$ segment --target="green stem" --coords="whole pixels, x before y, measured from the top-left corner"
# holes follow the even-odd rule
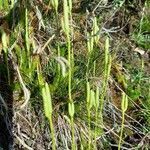
[[[97,138],[97,131],[98,127],[97,129],[98,119],[98,110],[96,108],[95,119],[95,125],[96,123],[94,136],[95,143],[94,144],[95,150],[97,149],[96,136]]]
[[[50,127],[52,138],[52,150],[56,150],[56,143],[55,136],[54,129],[52,121],[52,116],[50,116],[49,119]]]
[[[71,49],[71,43],[69,35],[67,35],[68,47],[68,55],[69,69],[69,73],[68,84],[68,88],[69,102],[73,103],[71,102],[73,102],[71,93],[71,89],[72,75],[72,65],[73,53]],[[71,126],[72,130],[71,128],[72,132],[72,150],[73,150],[77,149],[75,147],[75,141],[74,132],[75,134],[74,129],[74,124],[73,117],[71,117]]]
[[[29,55],[29,39],[28,26],[28,10],[26,5],[25,12],[25,44],[26,48],[28,57]]]
[[[31,63],[30,51],[30,47],[29,42],[30,44],[29,39],[29,32],[28,19],[28,11],[27,4],[26,2],[25,11],[25,44],[27,53],[26,57],[27,55],[28,65],[29,70],[30,69],[29,74],[30,78],[32,74],[31,68],[32,64]]]
[[[87,108],[88,112],[88,123],[89,133],[89,137],[88,146],[88,150],[91,150],[91,126],[90,125],[91,121],[90,110],[91,109]],[[88,106],[87,105],[87,107],[88,107]]]
[[[71,124],[72,136],[72,150],[75,150],[76,149],[75,142],[75,138],[74,133],[75,135],[74,126],[74,121],[72,116],[71,120]]]
[[[89,69],[90,59],[91,53],[89,51],[88,56],[87,64],[86,73],[86,79],[88,82],[88,73]]]
[[[69,101],[72,102],[71,89],[71,79],[72,75],[71,66],[72,68],[71,63],[71,44],[69,36],[68,37],[68,56],[69,68],[69,72],[68,85],[68,91],[69,97]]]
[[[125,117],[124,119],[125,115],[123,110],[122,115],[122,121],[120,135],[119,139],[118,150],[119,150],[121,149],[121,145],[123,132],[124,126],[124,121]]]

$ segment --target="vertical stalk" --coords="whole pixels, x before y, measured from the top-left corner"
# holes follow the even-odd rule
[[[121,148],[121,145],[123,133],[125,118],[125,111],[127,110],[128,106],[128,97],[127,96],[123,91],[122,96],[121,106],[122,114],[122,119],[121,128],[119,140],[118,146],[118,150],[122,149]]]
[[[25,8],[25,44],[27,52],[27,56],[29,56],[29,35],[28,30],[29,32],[28,27],[28,10],[26,5]]]
[[[72,136],[72,150],[75,150],[76,149],[75,142],[75,138],[74,133],[75,135],[74,124],[74,119],[75,118],[71,117],[71,124]]]
[[[119,140],[118,149],[119,150],[121,149],[121,144],[123,132],[124,126],[124,121],[125,117],[124,119],[125,114],[123,110],[122,115],[122,119],[121,128]]]
[[[71,91],[71,87],[72,77],[72,64],[71,57],[72,59],[71,54],[71,45],[70,38],[68,35],[67,39],[68,43],[68,55],[69,69],[69,73],[68,84],[68,88],[69,100],[71,104],[73,103]],[[74,120],[72,115],[71,118],[71,124],[72,138],[72,150],[75,150],[75,138],[74,133],[75,135],[74,128]]]
[[[75,150],[75,143],[74,126],[74,119],[73,121],[74,113],[74,104],[72,99],[71,90],[72,75],[73,59],[73,52],[71,40],[70,36],[72,29],[71,31],[70,24],[70,19],[72,16],[71,17],[72,5],[72,0],[64,0],[63,3],[64,19],[63,17],[62,23],[62,27],[67,37],[67,41],[68,55],[69,68],[68,75],[68,88],[69,104],[68,106],[69,110],[69,114],[71,119],[71,123],[70,126],[71,124],[72,136],[72,150]]]
[[[69,68],[69,72],[68,85],[68,91],[69,97],[69,101],[72,102],[71,89],[71,80],[72,74],[71,67],[72,69],[71,62],[71,45],[70,38],[68,35],[67,39],[68,43],[68,56]]]
[[[95,103],[95,112],[96,110],[95,115],[95,125],[96,123],[94,136],[95,144],[94,142],[95,150],[97,149],[97,145],[96,140],[98,125],[97,127],[98,123],[98,116],[99,102],[99,93],[100,95],[99,91],[99,87],[97,85],[96,90]]]
[[[89,135],[88,146],[88,150],[91,150],[91,124],[90,126],[91,121],[90,110],[88,107],[88,127],[89,133],[88,137]]]
[[[88,131],[89,129],[88,134],[89,138],[88,143],[88,150],[92,149],[91,148],[91,124],[90,126],[91,121],[91,117],[90,114],[91,116],[90,112],[91,114],[90,109],[91,105],[90,107],[91,102],[91,98],[90,89],[90,84],[91,83],[87,82],[87,88],[86,86],[87,90],[87,98],[86,96],[87,100],[87,110],[88,124]]]
[[[106,89],[108,84],[109,74],[110,76],[111,64],[111,55],[109,53],[109,38],[106,38],[105,45],[105,60],[104,73],[104,77],[102,91],[100,99],[100,118],[102,126],[103,124],[103,115],[102,117],[103,112],[104,100],[106,93]]]
[[[26,58],[28,61],[29,75],[30,78],[32,74],[31,66],[32,68],[31,60],[32,62],[30,55],[30,49],[29,34],[29,27],[28,14],[27,1],[25,4],[25,41],[26,53],[26,57],[28,58]]]
[[[50,130],[51,130],[52,140],[52,150],[56,150],[56,143],[55,136],[54,129],[52,121],[52,114],[49,118]]]
[[[95,150],[97,149],[97,145],[96,140],[97,132],[98,126],[97,128],[98,122],[98,110],[96,110],[95,115],[95,124],[96,124],[94,136],[95,143],[94,141]]]

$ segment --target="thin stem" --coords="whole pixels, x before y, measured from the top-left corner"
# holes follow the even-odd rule
[[[26,5],[25,12],[25,44],[27,52],[27,55],[29,55],[29,39],[28,26],[28,10]]]
[[[75,138],[74,133],[75,135],[74,125],[74,121],[72,116],[71,120],[71,124],[72,136],[72,150],[75,150],[76,149],[75,144]]]
[[[52,150],[56,150],[56,143],[55,136],[54,129],[52,121],[52,116],[50,116],[49,119],[50,127],[52,138]]]
[[[96,108],[95,119],[95,125],[96,123],[94,136],[95,144],[94,142],[95,150],[97,149],[97,145],[96,140],[97,132],[98,126],[97,128],[98,120],[98,110]]]
[[[123,110],[122,115],[122,119],[121,130],[119,139],[118,150],[122,149],[121,148],[121,144],[123,132],[124,126],[124,121],[125,117],[124,119],[125,115]]]
[[[69,68],[69,72],[68,85],[68,91],[69,97],[69,101],[72,102],[71,89],[71,79],[72,75],[71,66],[72,68],[71,63],[71,44],[69,36],[68,37],[68,56]]]
[[[89,137],[88,146],[88,150],[91,150],[91,128],[90,124],[91,122],[90,109],[88,108],[87,107],[88,111],[88,123],[89,133]]]

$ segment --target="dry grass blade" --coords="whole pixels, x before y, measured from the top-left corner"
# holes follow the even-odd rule
[[[22,87],[22,89],[24,93],[24,97],[25,101],[24,102],[20,107],[22,109],[26,106],[29,101],[30,97],[30,92],[26,87],[21,76],[18,66],[16,66],[16,69],[18,76],[19,81]]]
[[[43,52],[44,50],[48,45],[55,36],[55,35],[55,34],[51,36],[53,37],[50,37],[41,49],[41,51],[39,53]]]

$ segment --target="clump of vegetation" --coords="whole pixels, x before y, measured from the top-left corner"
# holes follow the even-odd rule
[[[150,22],[150,18],[149,14],[150,4],[148,0],[143,1],[107,0],[80,1],[64,0],[60,1],[56,0],[33,0],[31,1],[25,0],[0,1],[0,85],[0,119],[1,123],[0,128],[6,130],[0,134],[0,148],[5,149],[27,149],[31,150],[50,149],[55,150],[60,149],[75,150],[82,149],[80,150],[121,149],[149,149],[150,145],[149,141],[150,123],[150,73],[149,69],[150,65],[149,60],[150,46],[149,42]]]

